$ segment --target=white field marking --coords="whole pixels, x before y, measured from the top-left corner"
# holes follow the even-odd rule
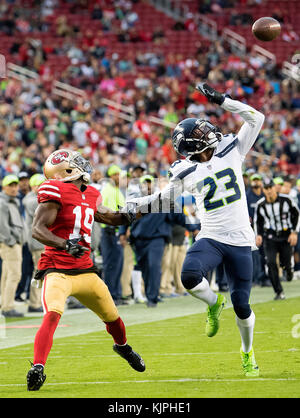
[[[200,355],[207,356],[214,355],[212,356],[220,355],[224,356],[225,355],[239,355],[238,350],[233,352],[195,352],[189,353],[185,352],[173,353],[152,353],[151,356],[193,356]],[[263,353],[292,352],[296,352],[300,350],[296,348],[291,348],[284,350],[255,350],[255,353]],[[89,358],[119,358],[114,354],[100,354],[98,355],[89,355]],[[82,358],[82,355],[69,355],[68,359]],[[65,356],[59,356],[51,354],[51,359],[65,358]],[[6,353],[5,358],[8,356],[15,356],[17,353]],[[26,359],[29,357],[22,357],[18,356],[18,359]],[[0,358],[1,360],[1,355]]]
[[[191,378],[182,378],[180,379],[168,379],[144,380],[134,380],[118,381],[118,384],[122,384],[135,383],[139,384],[142,383],[173,383],[206,382],[222,383],[227,382],[247,382],[259,381],[257,382],[271,381],[275,382],[278,381],[299,381],[300,379],[294,378],[260,378],[228,379],[206,378],[201,378],[197,379]],[[115,384],[115,381],[101,381],[87,382],[81,381],[83,382],[67,382],[47,383],[47,386],[70,385],[85,385],[108,384]],[[25,384],[0,384],[0,387],[7,387],[26,386]]]

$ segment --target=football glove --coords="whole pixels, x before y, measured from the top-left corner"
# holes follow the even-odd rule
[[[120,208],[119,206],[120,212],[127,221],[127,225],[131,225],[133,222],[137,220],[136,205],[136,204],[132,202],[128,202],[125,206],[126,207]]]
[[[76,258],[79,258],[83,256],[85,252],[85,251],[89,251],[89,248],[85,247],[78,243],[81,239],[82,241],[82,237],[78,237],[80,238],[68,239],[66,242],[66,244],[65,251],[71,255]]]
[[[209,101],[216,104],[220,105],[224,102],[226,95],[218,92],[207,84],[205,83],[200,83],[196,85],[196,90],[200,91],[204,96],[206,96]]]

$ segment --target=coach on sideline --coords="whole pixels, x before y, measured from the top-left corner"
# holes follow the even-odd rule
[[[299,210],[293,201],[286,195],[277,193],[274,182],[269,179],[265,179],[263,185],[263,190],[265,197],[259,200],[255,209],[254,220],[254,227],[256,234],[256,244],[259,248],[263,242],[267,263],[269,277],[276,295],[275,300],[286,298],[285,297],[280,281],[276,259],[279,253],[280,264],[285,272],[287,281],[291,281],[293,278],[292,257],[293,253],[293,248],[297,243],[298,233],[300,228],[299,219]]]
[[[22,261],[22,246],[24,239],[23,233],[24,229],[24,225],[20,210],[20,204],[17,196],[19,188],[19,180],[16,175],[10,174],[3,178],[2,185],[2,191],[0,195],[0,256],[2,260],[1,289],[1,307],[2,315],[6,317],[21,317],[23,314],[15,310],[14,305],[15,295],[18,284],[21,279]]]

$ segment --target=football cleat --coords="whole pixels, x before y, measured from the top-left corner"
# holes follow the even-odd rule
[[[217,302],[212,306],[207,308],[206,332],[207,336],[211,337],[215,336],[218,331],[219,327],[219,318],[222,311],[225,306],[227,301],[225,296],[220,294],[218,294]]]
[[[113,346],[113,350],[122,357],[126,360],[127,360],[130,366],[135,370],[139,372],[144,372],[146,367],[144,361],[139,354],[132,350],[132,347],[127,344],[123,346],[115,344]]]
[[[206,96],[209,101],[216,104],[221,105],[224,101],[226,96],[224,94],[220,93],[205,83],[199,83],[198,85],[197,83],[196,89],[201,92],[204,96]]]
[[[32,368],[28,371],[27,378],[27,387],[28,391],[35,391],[39,390],[45,381],[46,380],[46,376],[44,373],[44,367],[41,365],[33,365],[33,363],[31,363]]]
[[[250,377],[255,377],[259,376],[259,369],[256,363],[253,349],[253,347],[249,353],[244,353],[241,347],[240,352],[242,360],[242,365],[243,371],[245,376]]]

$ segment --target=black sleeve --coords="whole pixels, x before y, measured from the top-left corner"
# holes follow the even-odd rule
[[[299,226],[300,228],[299,221],[299,210],[296,205],[292,204],[292,201],[291,203],[291,210],[290,208],[291,217],[292,227],[293,231],[299,232]]]
[[[255,207],[254,222],[254,228],[256,235],[260,235],[263,236],[264,232],[264,218],[261,214],[260,212],[261,206],[261,204]]]

